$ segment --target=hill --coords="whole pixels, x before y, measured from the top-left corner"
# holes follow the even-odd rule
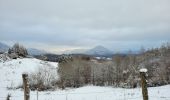
[[[43,55],[47,53],[46,51],[33,48],[28,48],[27,50],[29,55]]]
[[[113,54],[113,52],[106,48],[102,46],[97,46],[85,52],[85,54],[96,56],[108,56]]]
[[[10,47],[9,46],[5,44],[0,42],[0,52],[6,52]]]

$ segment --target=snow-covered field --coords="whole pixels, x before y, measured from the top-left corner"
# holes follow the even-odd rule
[[[55,91],[38,92],[38,96],[39,100],[142,100],[142,95],[141,88],[129,89],[118,88],[108,87],[88,86],[84,86],[84,87],[73,89],[60,90],[58,89]],[[28,74],[35,71],[40,67],[44,67],[44,65],[50,67],[55,68],[59,67],[57,63],[43,61],[32,58],[25,58],[23,59],[11,60],[3,62],[0,62],[0,100],[5,100],[8,93],[10,93],[12,97],[11,96],[11,100],[23,100],[23,96],[24,94],[22,90],[21,89],[13,90],[7,90],[7,87],[16,87],[22,84],[22,73],[23,73],[27,72]],[[166,86],[148,88],[149,95],[149,99],[152,100],[170,100],[170,85],[166,85]],[[37,100],[37,91],[31,91],[30,94],[30,100]]]

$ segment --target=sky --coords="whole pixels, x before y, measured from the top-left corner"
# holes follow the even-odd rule
[[[142,46],[146,48],[158,47],[163,43],[170,41],[170,0],[0,0],[0,41],[11,45],[17,42],[22,44],[27,47],[35,48],[57,53],[60,53],[66,50],[83,49],[93,48],[94,46],[101,45],[112,50],[112,51],[135,50],[139,49]]]

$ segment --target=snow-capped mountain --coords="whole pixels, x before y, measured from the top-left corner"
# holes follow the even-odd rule
[[[9,46],[5,44],[0,42],[0,52],[6,52],[9,48]]]
[[[114,54],[113,53],[113,52],[106,48],[102,46],[97,46],[85,52],[85,54],[99,56],[106,56]]]

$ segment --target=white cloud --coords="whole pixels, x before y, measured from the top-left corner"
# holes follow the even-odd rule
[[[113,45],[119,41],[120,45],[115,47],[122,49],[134,48],[138,45],[145,43],[146,45],[150,43],[155,44],[161,41],[170,41],[170,35],[170,1],[168,0],[47,0],[31,0],[27,1],[19,0],[0,0],[0,32],[1,36],[0,39],[3,41],[16,41],[22,42],[26,44],[34,42],[33,44],[43,43],[47,45],[50,44],[58,46],[63,46],[66,48],[74,48],[94,46],[100,44],[108,46]],[[121,46],[125,46],[127,48],[119,47]],[[56,47],[51,46],[54,50]],[[130,44],[136,44],[134,45],[128,45]],[[134,43],[134,41],[138,41]]]

